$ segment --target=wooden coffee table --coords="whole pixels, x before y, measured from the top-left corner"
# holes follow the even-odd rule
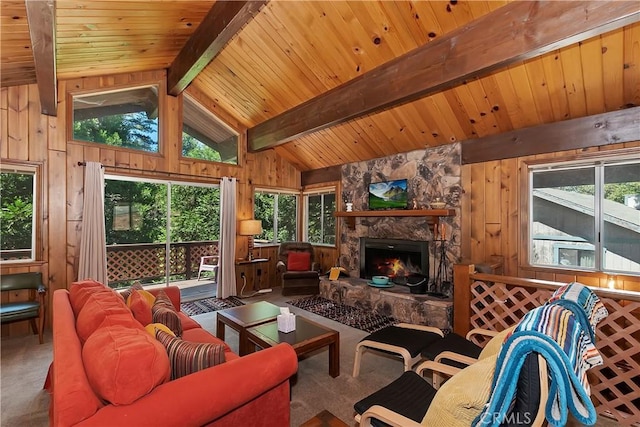
[[[277,321],[266,322],[260,325],[247,328],[245,336],[248,342],[246,347],[248,352],[255,351],[255,347],[266,348],[282,343],[288,343],[293,347],[299,357],[310,352],[329,346],[329,373],[332,377],[336,377],[340,375],[340,369],[339,332],[316,323],[299,315],[296,315],[296,328],[293,332],[285,333],[278,331]]]
[[[225,337],[225,325],[239,333],[239,352],[241,356],[249,352],[247,349],[246,329],[267,322],[275,320],[277,315],[280,314],[280,307],[265,301],[264,301],[216,311],[217,317],[216,336],[224,341]]]

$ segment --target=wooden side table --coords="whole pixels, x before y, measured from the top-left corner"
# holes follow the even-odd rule
[[[236,271],[236,283],[238,295],[242,296],[244,290],[247,286],[249,281],[251,280],[250,289],[254,292],[261,289],[260,285],[262,274],[262,269],[257,267],[261,264],[271,261],[269,258],[256,258],[251,260],[243,259],[238,259],[235,261]],[[256,276],[258,283],[258,290],[255,289],[256,281]]]

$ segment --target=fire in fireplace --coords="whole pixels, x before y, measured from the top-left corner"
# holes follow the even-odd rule
[[[396,277],[406,277],[417,274],[429,277],[429,255],[428,242],[420,241],[368,238],[360,238],[360,277],[368,279],[375,275],[384,275],[388,276],[392,279]]]

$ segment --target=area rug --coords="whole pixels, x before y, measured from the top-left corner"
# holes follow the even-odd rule
[[[222,299],[214,297],[188,302],[181,303],[181,311],[190,316],[207,313],[238,306],[244,305],[244,302],[234,296]]]
[[[372,333],[385,327],[399,323],[396,319],[381,315],[333,301],[319,296],[302,297],[296,300],[287,301],[288,304],[352,327],[371,333]]]

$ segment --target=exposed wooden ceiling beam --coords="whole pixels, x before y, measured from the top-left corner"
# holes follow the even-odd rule
[[[253,1],[219,1],[215,2],[213,6],[176,57],[169,69],[167,77],[168,85],[168,94],[178,96],[204,68],[215,58],[238,31],[254,17],[267,0]]]
[[[36,77],[39,93],[42,114],[54,116],[57,114],[57,87],[56,64],[55,41],[55,18],[56,4],[55,0],[48,0],[30,1],[25,1],[32,49],[35,65]]]
[[[640,106],[627,109],[569,120],[521,129],[477,139],[465,141],[461,143],[462,164],[466,164],[490,161],[575,149],[581,149],[640,140]]]
[[[304,171],[301,174],[301,182],[302,186],[341,180],[341,165],[337,165],[335,166],[327,167],[319,169]]]
[[[465,80],[476,78],[514,63],[552,51],[640,20],[640,1],[515,1],[376,68],[248,130],[248,148],[252,152],[268,149],[319,130],[353,119],[415,100],[453,86]]]

